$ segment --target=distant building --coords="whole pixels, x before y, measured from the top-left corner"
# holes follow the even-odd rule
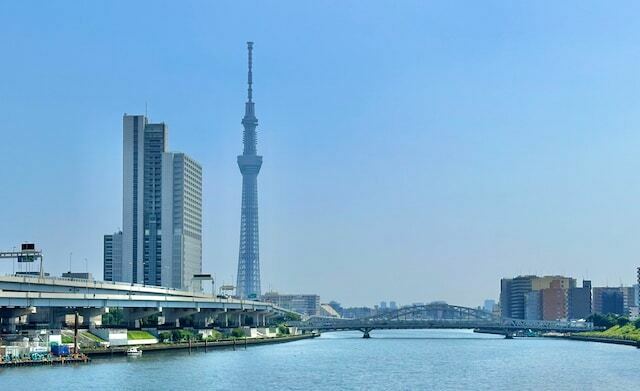
[[[568,314],[567,307],[567,289],[563,288],[562,285],[561,280],[552,280],[550,284],[549,288],[540,289],[542,301],[542,320],[557,320],[566,319]]]
[[[69,271],[62,274],[61,277],[66,278],[80,279],[87,280],[93,280],[93,277],[91,273],[83,272],[73,272]]]
[[[352,307],[348,308],[344,308],[342,313],[342,317],[352,319],[362,318],[374,315],[375,313],[374,309],[367,307]]]
[[[541,320],[543,315],[542,314],[542,296],[541,291],[530,291],[525,294],[525,319],[530,320]]]
[[[511,279],[507,278],[501,280],[501,291],[500,300],[502,312],[502,316],[506,318],[523,319],[525,318],[525,295],[532,290],[532,281],[538,277],[531,275],[527,276],[519,276]]]
[[[640,284],[634,284],[632,288],[633,288],[633,301],[630,300],[629,305],[629,306],[633,306],[636,307],[640,306]]]
[[[506,318],[521,319],[525,319],[527,310],[525,300],[527,293],[534,291],[540,291],[551,288],[552,282],[557,289],[564,291],[566,300],[566,291],[572,287],[575,287],[575,279],[562,276],[542,276],[528,275],[511,278],[505,278],[501,279],[501,289],[500,300],[501,316]],[[551,300],[551,292],[547,294],[549,304],[559,302],[559,297],[555,300]],[[549,310],[548,317],[554,311],[558,310],[558,307],[553,310]],[[532,308],[529,316],[534,316],[534,312]],[[542,305],[542,312],[544,312],[544,299]],[[535,304],[535,299],[532,295],[531,299]],[[566,301],[564,306],[566,312]],[[555,295],[559,295],[558,291]]]
[[[484,311],[492,313],[496,304],[494,299],[485,299],[484,302],[483,309]]]
[[[573,320],[584,319],[588,318],[592,313],[592,290],[591,281],[587,280],[583,280],[582,287],[573,287],[568,290],[568,318]]]
[[[394,301],[390,301],[389,304],[389,308],[392,310],[397,310],[398,306],[397,308],[397,303]]]
[[[625,315],[628,314],[630,307],[632,307],[635,305],[637,296],[636,293],[635,287],[631,286],[633,287],[621,287],[621,289],[623,296],[623,310]]]
[[[311,316],[319,315],[320,311],[320,299],[319,295],[311,294],[280,294],[276,292],[267,292],[262,297],[263,301],[269,302],[286,309]]]
[[[122,231],[120,231],[110,235],[104,235],[103,244],[103,277],[104,281],[123,281],[122,272]]]
[[[593,287],[593,312],[604,315],[610,314],[621,315],[625,315],[624,304],[624,295],[622,289],[618,287]]]
[[[629,305],[627,311],[630,319],[638,319],[638,312],[640,312],[640,284],[634,284],[632,288],[633,289],[632,296],[633,300],[629,299]]]
[[[387,302],[385,301],[381,301],[380,304],[379,308],[382,312],[383,311],[387,310]]]

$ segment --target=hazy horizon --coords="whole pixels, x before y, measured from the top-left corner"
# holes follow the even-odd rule
[[[336,300],[346,306],[373,305],[382,300],[403,304],[439,300],[470,307],[499,296],[500,278],[524,274],[560,274],[593,281],[593,286],[634,284],[640,249],[640,184],[637,173],[640,162],[640,74],[640,33],[635,27],[640,4],[628,1],[615,7],[600,2],[536,2],[532,4],[491,1],[429,4],[422,2],[243,2],[111,2],[43,2],[36,8],[20,3],[0,2],[0,32],[4,62],[0,62],[0,183],[0,252],[31,240],[44,251],[46,271],[58,275],[68,269],[71,251],[73,271],[84,271],[87,257],[90,272],[102,279],[102,237],[122,227],[122,114],[148,114],[152,121],[169,124],[169,150],[186,153],[203,165],[203,271],[215,274],[219,282],[234,282],[238,258],[241,180],[235,157],[242,152],[242,119],[246,94],[246,41],[254,41],[254,97],[258,127],[258,152],[265,158],[259,178],[260,252],[263,291],[320,294],[322,302]],[[11,261],[0,262],[0,273],[11,272]]]

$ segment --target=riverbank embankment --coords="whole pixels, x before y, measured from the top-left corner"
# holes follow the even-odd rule
[[[632,340],[619,339],[613,338],[608,338],[589,336],[575,334],[573,335],[545,335],[544,338],[552,338],[574,340],[578,341],[591,342],[613,344],[631,346],[635,347],[640,348],[640,342]]]
[[[284,343],[313,338],[318,336],[318,334],[303,334],[301,335],[292,335],[270,338],[246,338],[221,340],[210,342],[193,342],[171,343],[161,343],[150,345],[144,345],[142,350],[146,352],[150,351],[181,350],[205,351],[222,348],[242,349],[248,346],[264,344],[269,344]],[[81,351],[88,356],[104,356],[118,354],[124,354],[130,346],[117,346],[106,348],[86,348]]]

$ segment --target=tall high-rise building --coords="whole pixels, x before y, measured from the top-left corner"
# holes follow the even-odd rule
[[[124,282],[142,283],[152,285],[161,285],[161,257],[162,201],[161,191],[162,179],[162,155],[166,150],[168,129],[164,123],[151,124],[144,115],[124,115],[123,120],[123,278]]]
[[[261,296],[260,277],[259,246],[258,211],[258,198],[257,179],[262,163],[262,156],[257,155],[257,139],[256,128],[259,122],[255,116],[255,106],[252,100],[252,55],[253,43],[248,41],[248,99],[245,105],[245,113],[242,123],[244,127],[243,138],[243,154],[237,157],[237,162],[242,175],[242,195],[241,218],[239,253],[236,294],[242,298],[254,298]]]
[[[191,290],[199,290],[201,284],[196,281],[194,286],[193,275],[201,273],[202,267],[202,169],[200,165],[185,154],[169,152],[162,155],[162,213],[164,217],[161,239],[162,247],[161,277],[162,285],[175,288]]]
[[[103,277],[104,281],[122,281],[122,230],[113,234],[108,235],[104,235],[103,244],[103,255],[104,259],[103,266]]]
[[[123,231],[118,235],[105,235],[104,242],[105,279],[116,281],[173,287],[180,289],[191,289],[193,275],[201,273],[202,247],[202,170],[199,164],[182,153],[167,153],[167,126],[163,123],[150,123],[144,115],[125,115],[123,119]]]

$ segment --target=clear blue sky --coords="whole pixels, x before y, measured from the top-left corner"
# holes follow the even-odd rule
[[[169,149],[185,152],[202,163],[204,171],[204,269],[229,283],[236,270],[239,234],[241,177],[234,158],[240,153],[246,77],[246,40],[255,40],[255,98],[259,129],[259,151],[265,158],[259,180],[262,286],[284,292],[313,292],[350,306],[392,299],[402,303],[437,300],[473,306],[498,295],[500,277],[526,273],[558,273],[593,279],[595,285],[632,284],[640,258],[640,35],[638,2],[609,2],[417,1],[354,1],[164,2],[92,1],[4,2],[0,3],[0,249],[9,249],[23,241],[33,240],[45,251],[47,270],[57,274],[67,269],[73,251],[72,269],[84,270],[87,257],[90,271],[102,276],[102,235],[121,227],[122,114],[143,113],[147,101],[151,119],[169,123]],[[12,271],[7,262],[0,271]]]

